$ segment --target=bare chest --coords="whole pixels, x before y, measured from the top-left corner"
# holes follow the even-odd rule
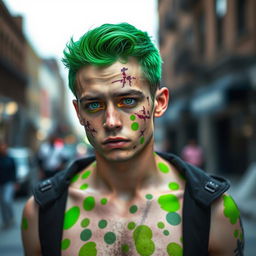
[[[173,255],[174,252],[181,252],[175,255],[182,255],[182,218],[181,213],[183,201],[183,195],[177,192],[164,194],[153,197],[151,194],[147,194],[143,200],[138,200],[133,202],[126,207],[120,206],[107,198],[90,195],[74,200],[72,198],[68,200],[65,214],[62,239],[62,256],[76,255],[83,256],[104,256],[125,255],[129,256],[138,255],[144,256],[155,255],[159,256],[164,255]]]

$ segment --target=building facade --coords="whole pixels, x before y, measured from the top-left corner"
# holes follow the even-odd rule
[[[239,175],[243,174],[251,163],[256,160],[255,150],[256,146],[256,31],[256,17],[254,13],[256,9],[256,1],[250,0],[159,0],[159,41],[161,54],[163,58],[163,84],[169,88],[171,93],[171,101],[165,117],[161,122],[165,126],[166,149],[175,153],[180,154],[183,147],[190,138],[196,139],[204,150],[207,171]]]

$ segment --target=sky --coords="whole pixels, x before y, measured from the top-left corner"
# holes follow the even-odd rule
[[[3,1],[12,15],[23,15],[23,28],[25,36],[38,55],[43,58],[55,57],[59,64],[61,73],[66,84],[67,84],[67,71],[61,61],[63,54],[63,50],[72,36],[76,40],[88,30],[96,27],[104,23],[112,23],[127,22],[148,33],[157,45],[157,31],[158,27],[157,4],[158,0],[127,0],[126,2],[121,0],[3,0]],[[73,96],[68,90],[68,98],[70,113],[70,117],[73,121],[75,113],[71,104]],[[79,127],[78,121],[74,123],[75,128]],[[81,126],[76,132],[82,133]]]

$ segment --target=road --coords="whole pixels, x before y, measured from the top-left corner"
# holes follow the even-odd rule
[[[23,256],[22,244],[21,240],[20,231],[20,223],[22,211],[26,198],[16,199],[14,205],[16,217],[16,225],[12,228],[8,230],[0,230],[0,256]],[[245,233],[245,256],[255,256],[256,246],[256,219],[248,218],[242,216],[243,220],[244,227]]]

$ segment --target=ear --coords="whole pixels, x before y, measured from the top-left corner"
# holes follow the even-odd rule
[[[161,87],[163,88],[158,89],[156,93],[155,102],[154,118],[155,117],[159,117],[163,115],[166,110],[168,106],[169,98],[169,90],[165,87]]]
[[[77,116],[81,125],[84,125],[84,123],[83,119],[80,114],[79,110],[78,101],[76,100],[71,101],[73,102],[73,105],[76,111]]]

